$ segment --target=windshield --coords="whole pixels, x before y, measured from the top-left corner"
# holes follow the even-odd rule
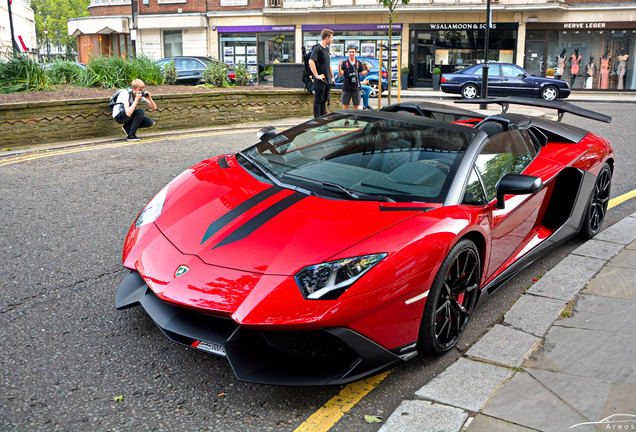
[[[245,157],[238,158],[241,165],[260,178],[268,178],[261,170],[265,170],[287,185],[299,186],[320,195],[349,199],[354,198],[370,200],[413,202],[443,202],[445,195],[457,166],[470,140],[474,134],[471,129],[462,127],[434,122],[407,121],[347,113],[336,113],[307,122],[260,143],[242,153]]]

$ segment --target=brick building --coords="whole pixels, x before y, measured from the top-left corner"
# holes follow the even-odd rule
[[[336,31],[331,55],[343,55],[350,44],[357,45],[363,56],[379,56],[379,45],[388,43],[388,12],[375,0],[140,0],[133,3],[123,0],[92,0],[89,17],[69,20],[69,33],[78,37],[80,61],[86,61],[91,53],[126,55],[131,53],[131,32],[136,43],[136,51],[157,59],[177,55],[211,56],[232,64],[242,61],[250,67],[275,62],[300,62],[302,46],[309,47],[318,42],[321,29],[327,27]],[[576,88],[605,89],[636,89],[636,77],[633,66],[636,47],[636,2],[613,0],[491,0],[493,26],[490,31],[489,60],[519,64],[534,74],[541,75],[554,68]],[[409,4],[398,9],[399,16],[391,31],[394,47],[390,54],[385,50],[383,56],[400,57],[402,65],[411,68],[411,84],[415,86],[431,86],[431,69],[437,65],[444,71],[452,71],[484,60],[485,0],[411,0]],[[134,31],[131,20],[131,10],[135,10]],[[586,70],[593,74],[592,80],[587,79]]]

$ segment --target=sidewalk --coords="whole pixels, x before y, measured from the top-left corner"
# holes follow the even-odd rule
[[[528,289],[505,315],[503,323],[496,325],[451,366],[415,393],[412,399],[403,401],[381,428],[379,432],[416,432],[451,431],[486,432],[636,430],[636,213],[602,231],[599,235],[583,244]]]

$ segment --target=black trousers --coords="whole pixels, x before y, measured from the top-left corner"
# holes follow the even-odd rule
[[[154,125],[154,121],[148,117],[145,116],[145,112],[142,108],[138,108],[133,111],[132,116],[128,117],[123,109],[115,118],[115,120],[118,124],[122,124],[125,130],[129,137],[136,136],[136,131],[140,128],[148,128]]]
[[[326,106],[329,96],[330,89],[330,85],[321,80],[316,79],[314,83],[314,105],[313,103],[314,118],[319,117],[327,113]]]

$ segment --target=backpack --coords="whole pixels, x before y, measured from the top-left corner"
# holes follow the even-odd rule
[[[130,89],[119,89],[112,95],[109,101],[109,105],[111,109],[115,107],[115,105],[122,104],[117,102],[117,99],[119,95],[122,91],[127,91]],[[132,104],[131,99],[134,99],[130,96],[132,96],[131,92],[129,90],[129,104]]]
[[[311,53],[311,49],[308,53],[305,47],[302,47],[302,60],[304,65],[302,81],[305,83],[305,89],[311,93],[313,89],[313,82],[310,77],[314,76],[309,65],[309,61]]]

